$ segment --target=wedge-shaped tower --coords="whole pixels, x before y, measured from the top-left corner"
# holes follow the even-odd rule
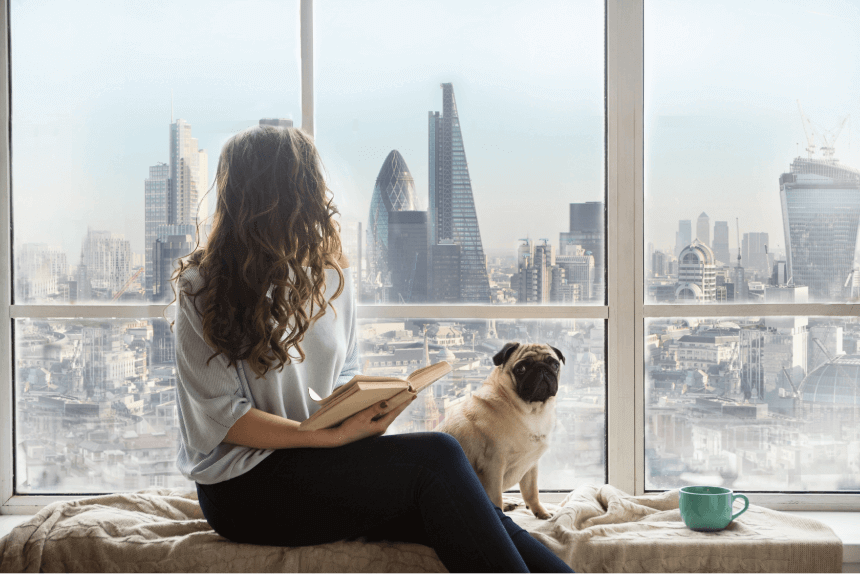
[[[429,274],[430,299],[438,301],[453,301],[452,291],[459,291],[458,301],[472,303],[490,303],[489,282],[464,146],[452,84],[441,84],[443,92],[443,112],[429,112],[429,206],[428,210]],[[456,277],[459,288],[451,281]]]

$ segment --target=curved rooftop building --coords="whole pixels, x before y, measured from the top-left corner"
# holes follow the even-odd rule
[[[787,273],[795,285],[808,285],[810,300],[821,302],[845,300],[850,294],[856,251],[857,236],[860,223],[860,170],[841,165],[835,160],[797,157],[791,164],[790,172],[780,175],[780,194],[786,246]]]
[[[860,355],[841,355],[819,366],[808,374],[803,380],[799,388],[800,396],[804,402],[832,405],[842,407],[860,407]]]
[[[367,233],[367,251],[368,275],[385,274],[388,270],[388,236],[389,214],[393,212],[419,210],[414,180],[402,155],[396,150],[392,150],[386,158],[378,174],[371,199]]]
[[[677,300],[689,300],[699,302],[712,302],[716,300],[716,275],[715,258],[713,250],[707,245],[695,239],[691,244],[683,249],[679,255],[678,263],[679,267],[679,273],[675,296]]]

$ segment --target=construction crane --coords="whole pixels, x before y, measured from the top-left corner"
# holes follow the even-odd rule
[[[125,292],[133,281],[144,271],[144,267],[140,267],[126,282],[121,288],[113,297],[111,300],[112,302],[118,300],[121,295]]]
[[[810,159],[815,152],[815,136],[817,135],[817,131],[815,127],[803,111],[798,98],[797,102],[805,135],[807,140],[807,144],[806,150]]]
[[[819,130],[806,115],[803,111],[799,100],[797,100],[798,107],[807,142],[806,150],[810,159],[814,155],[816,146],[815,141],[816,136],[820,139],[821,143],[820,149],[825,159],[832,160],[835,153],[835,143],[844,128],[850,119],[850,114],[846,114],[838,123],[836,127],[831,130]]]

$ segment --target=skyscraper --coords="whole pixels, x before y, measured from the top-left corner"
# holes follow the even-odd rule
[[[675,256],[679,257],[682,250],[691,244],[693,238],[692,235],[692,229],[691,220],[679,220],[679,227],[678,232],[676,232]]]
[[[714,225],[713,249],[716,260],[726,265],[731,265],[731,258],[729,246],[729,229],[728,222],[724,221],[716,221]]]
[[[559,252],[564,254],[566,246],[580,245],[585,252],[585,255],[592,255],[594,263],[594,274],[595,282],[594,286],[584,290],[596,297],[602,297],[604,292],[603,286],[604,270],[604,206],[603,202],[587,202],[583,203],[570,203],[570,210],[569,231],[560,233]]]
[[[145,181],[145,281],[147,295],[151,298],[155,292],[164,292],[166,285],[155,285],[156,265],[154,254],[155,243],[160,237],[187,233],[187,227],[179,228],[175,226],[191,226],[195,238],[200,223],[201,244],[205,242],[210,224],[203,222],[208,216],[208,201],[205,195],[208,188],[208,156],[205,150],[199,149],[197,139],[191,136],[191,125],[180,118],[169,125],[169,164],[159,163],[149,168],[150,176]]]
[[[429,266],[431,284],[440,287],[447,281],[437,281],[433,274],[444,267],[436,264],[435,259],[437,252],[450,265],[455,250],[446,247],[438,251],[435,246],[442,244],[459,246],[459,302],[490,303],[489,281],[471,185],[470,177],[452,84],[444,82],[441,86],[443,91],[443,112],[429,112],[429,184],[428,239],[431,262]]]
[[[191,135],[191,125],[180,118],[170,125],[170,180],[168,194],[168,224],[197,223],[208,216],[208,201],[203,197],[208,187],[208,157],[206,151],[198,148],[198,140]]]
[[[709,247],[711,246],[710,239],[710,220],[706,213],[702,212],[697,220],[697,234],[696,238],[703,244]]]
[[[419,209],[414,180],[402,155],[396,150],[392,150],[385,159],[377,177],[371,199],[367,230],[367,276],[375,279],[379,275],[382,284],[389,280],[389,219],[391,213],[402,211],[415,211]],[[388,300],[387,294],[382,294],[382,303]]]
[[[746,268],[754,270],[765,274],[770,268],[767,249],[769,238],[767,232],[752,232],[743,234],[742,245],[742,250],[743,264]]]
[[[843,300],[851,286],[850,277],[855,268],[857,234],[860,223],[860,170],[841,165],[834,160],[797,157],[791,164],[790,172],[780,175],[780,195],[783,217],[788,273],[795,285],[808,285],[810,300],[815,301]]]
[[[145,290],[148,295],[153,294],[153,278],[154,262],[152,253],[154,244],[157,238],[156,233],[157,227],[168,224],[168,189],[170,178],[170,169],[168,164],[161,162],[149,168],[149,177],[145,181]]]
[[[427,300],[427,211],[394,211],[389,214],[388,225],[388,265],[391,275],[391,289],[390,300],[397,303],[421,303]]]
[[[88,276],[92,289],[100,293],[103,297],[110,298],[127,282],[131,274],[131,253],[130,242],[121,234],[117,234],[106,231],[97,231],[89,229],[84,239],[82,253],[82,264],[86,266]]]

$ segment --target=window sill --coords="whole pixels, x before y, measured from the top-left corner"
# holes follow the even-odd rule
[[[860,520],[860,512],[834,512],[812,511],[784,511],[790,514],[812,518],[816,519],[828,525],[843,540],[843,572],[849,572],[860,573],[860,531],[856,527]],[[31,515],[1,515],[0,520],[0,538],[9,533],[13,528],[29,519]]]

